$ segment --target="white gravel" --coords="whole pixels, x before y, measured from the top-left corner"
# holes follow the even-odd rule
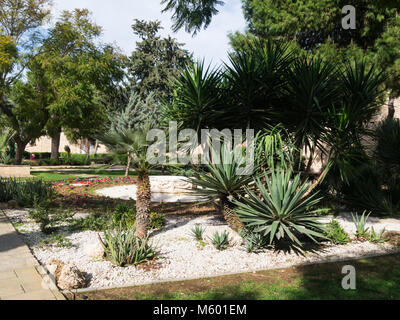
[[[327,245],[316,252],[307,252],[302,256],[295,253],[270,250],[257,254],[247,252],[239,236],[227,226],[225,222],[218,216],[203,216],[183,217],[171,216],[167,217],[165,226],[160,230],[153,231],[151,235],[152,240],[160,252],[160,258],[156,261],[159,268],[147,271],[132,266],[123,268],[114,266],[108,261],[88,257],[85,253],[85,245],[97,241],[97,232],[90,231],[78,232],[68,235],[68,239],[73,243],[73,248],[57,248],[53,247],[39,248],[35,237],[42,236],[36,225],[27,219],[27,211],[21,210],[6,210],[5,213],[15,222],[19,222],[17,226],[25,240],[30,244],[36,258],[44,265],[53,259],[59,259],[65,263],[70,262],[74,263],[79,269],[87,274],[90,288],[99,288],[141,284],[162,280],[172,280],[219,275],[228,273],[252,271],[280,267],[285,267],[307,262],[315,262],[349,258],[356,258],[368,255],[393,252],[400,250],[388,244],[376,244],[354,241],[345,245]],[[232,238],[232,246],[226,250],[220,251],[214,248],[208,239],[214,232],[228,230]],[[400,231],[400,220],[396,219],[370,219],[376,231],[384,227],[388,230]],[[206,228],[205,237],[207,244],[203,249],[192,237],[190,230],[195,224],[199,224]],[[350,215],[344,214],[336,218],[343,227],[353,238],[355,230]],[[328,222],[331,218],[322,218]]]

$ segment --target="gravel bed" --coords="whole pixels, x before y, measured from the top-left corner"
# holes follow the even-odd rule
[[[313,252],[307,251],[303,256],[294,252],[267,250],[261,253],[248,253],[239,236],[218,216],[188,216],[182,217],[172,216],[166,217],[166,225],[160,230],[151,231],[151,239],[160,252],[160,257],[152,268],[145,269],[132,266],[123,268],[112,265],[109,261],[88,257],[86,248],[98,241],[98,233],[91,231],[77,232],[66,235],[72,244],[72,248],[38,247],[38,239],[43,236],[35,223],[29,220],[27,210],[5,210],[6,215],[12,220],[24,239],[30,246],[36,258],[44,265],[54,259],[58,259],[66,263],[73,263],[86,274],[89,281],[88,288],[99,288],[142,284],[162,280],[186,279],[199,277],[214,276],[229,273],[253,271],[281,267],[286,267],[302,263],[317,262],[349,258],[356,258],[368,255],[388,253],[400,250],[388,244],[377,244],[354,241],[345,245],[326,245]],[[211,245],[209,238],[214,232],[226,230],[231,234],[232,246],[226,250],[220,252]],[[400,231],[400,219],[371,219],[371,224],[377,232],[385,227],[387,231]],[[206,244],[203,248],[192,238],[190,230],[195,224],[199,224],[206,228],[205,235]],[[350,215],[344,214],[335,218],[354,239],[355,228]],[[323,218],[328,223],[331,218]]]

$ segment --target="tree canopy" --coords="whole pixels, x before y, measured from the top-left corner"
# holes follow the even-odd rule
[[[169,86],[169,82],[172,76],[178,73],[178,69],[183,68],[191,59],[191,55],[187,50],[183,49],[183,44],[178,42],[169,36],[166,38],[161,38],[158,34],[162,28],[160,21],[145,21],[136,19],[132,27],[134,34],[138,36],[140,40],[136,42],[136,48],[132,53],[130,57],[129,68],[129,75],[131,83],[131,88],[137,91],[142,99],[146,99],[149,94],[154,94],[156,100],[170,97],[171,92]]]

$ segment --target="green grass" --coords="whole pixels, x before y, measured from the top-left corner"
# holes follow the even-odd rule
[[[88,175],[99,178],[108,177],[121,177],[125,175],[125,171],[123,170],[114,171],[98,170],[82,170],[78,171],[70,171],[63,173],[56,172],[50,171],[45,171],[41,172],[39,171],[30,173],[33,175],[45,181],[58,181],[70,179],[75,179],[82,175]],[[133,177],[137,175],[135,171],[130,171],[130,176]]]
[[[99,178],[110,177],[114,178],[117,177],[123,177],[125,174],[125,170],[121,170],[109,171],[102,169],[94,169],[90,170],[68,171],[62,172],[58,172],[61,170],[47,171],[39,171],[31,172],[32,175],[37,177],[45,181],[59,181],[69,179],[75,179],[82,175],[88,175]],[[137,173],[132,169],[129,173],[129,177],[136,177]],[[151,172],[151,175],[161,175],[161,173],[157,171],[153,171],[155,172]]]
[[[90,299],[143,299],[156,300],[160,299],[185,300],[216,300],[221,299],[244,300],[278,300],[295,299],[318,300],[379,299],[400,299],[400,254],[345,262],[321,264],[257,272],[203,279],[167,283],[82,293]],[[344,290],[340,284],[344,276],[341,272],[343,265],[353,265],[356,269],[356,290]],[[78,295],[78,300],[82,297]]]

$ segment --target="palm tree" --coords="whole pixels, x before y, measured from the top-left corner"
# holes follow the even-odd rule
[[[150,208],[151,194],[149,172],[152,167],[151,160],[147,156],[147,151],[150,144],[146,141],[147,134],[151,128],[150,124],[148,123],[134,129],[121,129],[117,131],[111,131],[98,138],[99,140],[111,150],[117,153],[126,152],[129,154],[132,163],[138,174],[137,182],[136,207],[137,211],[136,218],[136,235],[141,238],[145,238],[147,234],[147,229],[150,217]]]
[[[123,92],[123,98],[126,102],[125,106],[120,107],[116,110],[107,114],[110,124],[109,132],[123,132],[127,130],[132,130],[146,122],[151,123],[155,123],[157,120],[158,111],[157,113],[158,106],[154,98],[154,94],[150,93],[146,99],[147,100],[142,100],[139,95],[134,89],[129,95]],[[129,148],[123,149],[121,145],[118,152],[127,154],[127,163],[125,172],[125,176],[128,176],[132,157]]]

